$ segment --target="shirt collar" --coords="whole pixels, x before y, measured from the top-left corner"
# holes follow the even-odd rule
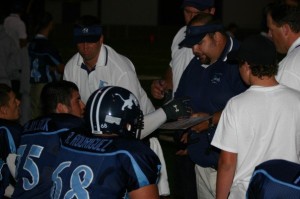
[[[19,14],[13,13],[10,14],[11,17],[15,17],[20,18]]]
[[[98,60],[96,66],[106,66],[108,62],[108,52],[107,47],[103,44],[102,44],[99,57],[98,56]]]
[[[221,61],[225,62],[227,59],[227,55],[233,48],[233,41],[232,37],[228,36],[227,37],[227,41],[224,49],[219,59]]]
[[[298,37],[293,43],[290,47],[287,53],[288,54],[294,49],[300,46],[300,37]]]
[[[38,34],[34,37],[37,38],[43,38],[47,39],[47,37],[46,36],[41,34]]]

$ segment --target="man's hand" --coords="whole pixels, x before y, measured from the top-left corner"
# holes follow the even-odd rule
[[[187,149],[180,149],[182,150],[178,150],[175,154],[179,156],[184,156],[188,155],[188,153]]]
[[[199,132],[201,132],[208,129],[209,125],[209,121],[207,120],[205,121],[204,121],[192,127],[191,130],[192,130],[198,133]],[[201,112],[197,113],[192,114],[191,118],[192,117],[205,117],[209,116],[209,114]]]
[[[163,80],[154,80],[151,85],[151,92],[152,96],[156,99],[163,99],[164,97],[164,92],[167,88],[167,85],[165,81]]]
[[[190,99],[186,98],[180,98],[178,99],[174,99],[168,103],[162,106],[162,108],[164,111],[167,117],[167,121],[172,120],[176,120],[179,118],[186,117],[190,117],[192,111],[190,103]]]

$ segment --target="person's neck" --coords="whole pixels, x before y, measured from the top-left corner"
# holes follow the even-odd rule
[[[255,85],[259,86],[268,87],[275,86],[279,84],[275,78],[275,76],[268,77],[268,76],[259,77],[255,76],[256,77],[251,78],[250,83],[251,85]]]
[[[49,26],[39,31],[38,34],[45,36],[47,39],[50,33],[51,29]]]
[[[222,35],[223,38],[218,41],[218,43],[216,43],[215,58],[212,59],[210,64],[212,64],[219,60],[225,48],[227,40],[225,36]]]
[[[97,61],[98,60],[84,60],[84,63],[90,71],[94,69],[96,65]]]
[[[93,68],[95,68],[98,61],[98,59],[100,55],[99,55],[101,53],[97,53],[99,54],[97,56],[91,59],[84,59],[82,56],[83,60],[84,63],[90,71],[93,70],[95,69]]]

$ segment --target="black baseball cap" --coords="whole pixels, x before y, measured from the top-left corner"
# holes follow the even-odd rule
[[[242,43],[238,50],[233,51],[228,54],[228,61],[245,61],[249,63],[249,64],[262,65],[271,65],[276,63],[277,59],[277,54],[276,49],[272,41],[268,38],[264,36],[257,34],[259,35],[253,35],[246,38]]]
[[[223,29],[223,25],[219,24],[207,24],[209,25],[193,26],[187,26],[185,39],[179,43],[179,47],[191,47],[196,44],[200,42],[205,36],[205,35],[209,33],[213,33],[219,31]]]
[[[199,10],[204,10],[209,8],[214,7],[214,0],[184,0],[182,4],[182,8],[187,7],[185,6],[190,6],[195,8]]]
[[[100,25],[86,26],[75,25],[73,30],[74,42],[75,43],[83,43],[85,42],[90,43],[94,43],[98,41],[99,41],[100,38],[102,34],[102,28]]]

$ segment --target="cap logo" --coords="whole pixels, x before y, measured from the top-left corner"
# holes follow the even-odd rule
[[[89,29],[87,28],[83,28],[82,31],[82,33],[87,34],[89,31]]]

